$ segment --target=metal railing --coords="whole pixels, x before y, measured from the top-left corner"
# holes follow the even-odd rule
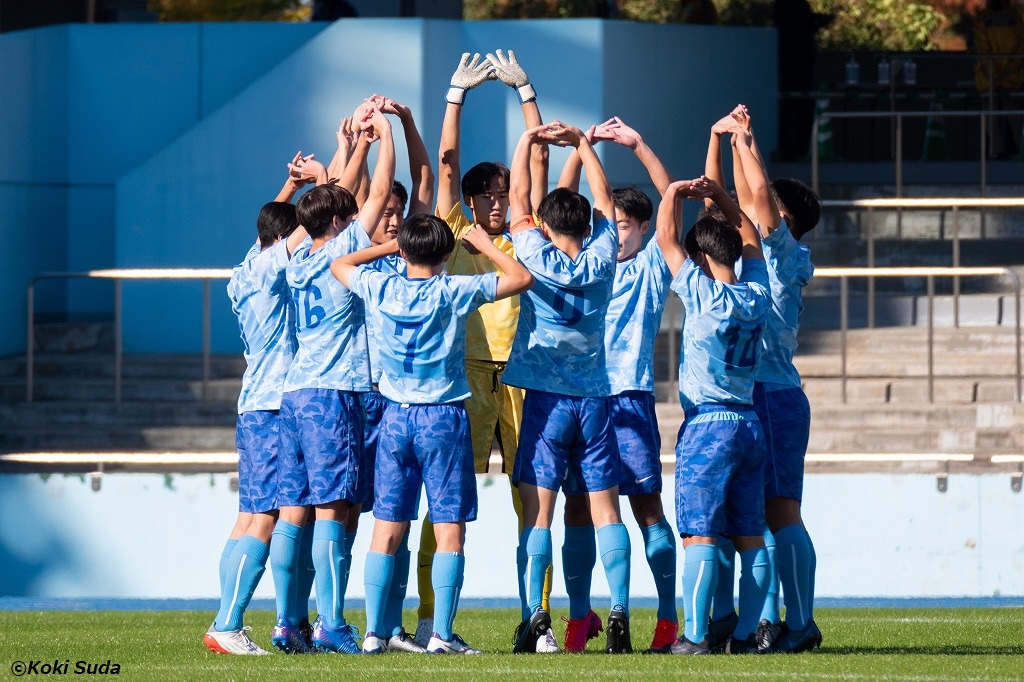
[[[893,148],[894,152],[896,196],[903,197],[903,118],[952,117],[978,118],[980,122],[980,193],[983,198],[987,193],[987,156],[986,151],[988,134],[987,130],[989,117],[1000,117],[1024,115],[1024,110],[980,111],[937,111],[852,112],[828,112],[817,115],[812,125],[811,142],[811,161],[812,187],[816,193],[820,193],[820,157],[818,142],[820,127],[823,121],[833,119],[893,119],[895,127]]]
[[[207,399],[211,365],[210,318],[210,280],[215,279],[230,279],[232,269],[193,269],[183,268],[155,269],[108,269],[74,273],[61,272],[40,274],[31,280],[27,289],[26,403],[33,402],[34,384],[35,337],[34,324],[35,313],[34,306],[36,282],[47,279],[64,279],[87,278],[112,280],[114,284],[114,402],[121,402],[123,354],[122,339],[122,281],[127,280],[203,280],[202,309],[202,398]]]
[[[840,351],[841,357],[840,374],[842,403],[847,403],[847,383],[849,378],[847,369],[849,316],[849,278],[907,277],[925,277],[927,282],[928,313],[927,334],[927,382],[929,403],[934,402],[934,283],[936,277],[955,277],[970,276],[1007,277],[1013,283],[1015,321],[1014,325],[1015,343],[1014,399],[1021,403],[1022,389],[1021,317],[1021,281],[1011,269],[999,267],[963,267],[951,268],[929,267],[884,267],[880,268],[819,268],[813,275],[818,278],[832,278],[840,280]]]
[[[952,210],[952,223],[949,237],[951,242],[951,267],[960,267],[961,240],[960,223],[960,209],[1013,208],[1024,208],[1024,198],[953,198],[910,198],[843,200],[826,200],[821,202],[823,209],[854,210],[863,210],[867,212],[867,227],[865,239],[867,249],[866,260],[868,269],[875,267],[876,209],[897,210],[897,239],[902,238],[902,210],[948,209]],[[875,293],[874,278],[869,278],[867,284],[867,319],[869,328],[875,325]],[[959,309],[960,287],[959,277],[953,276],[953,306],[954,326],[959,326]],[[985,238],[985,221],[980,221],[981,238]],[[940,222],[937,238],[944,238],[943,229]],[[817,237],[816,233],[811,233],[811,239]]]

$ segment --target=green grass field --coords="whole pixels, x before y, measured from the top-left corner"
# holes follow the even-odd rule
[[[200,640],[213,614],[193,611],[10,611],[0,613],[0,679],[16,677],[17,661],[70,662],[66,676],[75,676],[75,662],[103,663],[109,660],[120,665],[119,679],[166,681],[171,680],[383,680],[513,679],[517,680],[655,678],[706,680],[905,680],[911,682],[950,680],[1024,680],[1024,608],[956,609],[818,609],[815,616],[825,636],[821,650],[800,655],[683,657],[644,655],[607,656],[602,653],[603,637],[592,641],[586,655],[511,655],[511,640],[517,612],[506,609],[465,609],[458,614],[457,629],[472,645],[489,652],[477,657],[449,657],[391,654],[375,657],[328,655],[235,657],[210,654]],[[634,647],[647,646],[654,623],[654,609],[635,609],[632,620]],[[268,649],[273,616],[268,610],[246,614],[255,642]],[[560,637],[564,628],[555,611],[556,632]],[[404,622],[415,623],[415,612],[407,611]]]

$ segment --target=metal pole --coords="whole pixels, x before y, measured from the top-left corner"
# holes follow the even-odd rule
[[[820,116],[816,116],[812,125],[811,152],[811,170],[812,188],[815,194],[820,196],[819,175],[819,151],[817,142],[818,138],[820,122]]]
[[[981,181],[980,196],[984,199],[987,195],[987,157],[985,149],[987,142],[987,124],[988,116],[983,111],[980,115],[981,119],[980,132],[981,137],[980,141],[981,145]],[[986,232],[986,208],[980,207],[980,236],[984,240]]]
[[[953,206],[952,210],[953,218],[953,232],[952,236],[953,256],[953,267],[956,268],[960,267],[960,245],[959,222],[959,206]],[[953,298],[954,320],[954,327],[959,329],[959,308],[960,286],[960,279],[958,275],[953,275]]]
[[[847,342],[848,320],[848,280],[846,276],[842,276],[840,280],[841,312],[841,397],[843,404],[847,404]]]
[[[203,368],[202,391],[201,395],[204,402],[208,397],[208,385],[210,376],[211,350],[210,293],[210,279],[203,279],[203,355],[202,360]]]
[[[115,348],[114,371],[115,386],[114,397],[115,403],[120,403],[122,395],[122,354],[123,350],[122,339],[122,279],[114,279],[114,338]]]
[[[896,146],[895,150],[896,160],[896,196],[903,199],[903,154],[902,149],[903,127],[902,121],[904,117],[900,114],[896,114]]]
[[[934,276],[928,274],[927,279],[928,311],[928,325],[927,329],[928,335],[928,352],[927,356],[928,362],[928,399],[929,403],[934,403],[934,369],[933,365],[934,321]]]
[[[1019,403],[1022,399],[1022,366],[1021,343],[1021,284],[1015,273],[1009,270],[1009,273],[1014,280],[1015,286],[1015,314],[1016,318],[1015,333],[1016,359],[1016,398]]]
[[[33,281],[28,285],[27,294],[27,323],[26,356],[26,403],[33,403],[34,375],[34,288],[35,282]]]
[[[869,268],[875,267],[875,213],[873,207],[868,207],[868,245],[867,264]],[[875,320],[875,277],[867,277],[868,298],[867,303],[868,308],[867,321],[869,328],[874,328]]]

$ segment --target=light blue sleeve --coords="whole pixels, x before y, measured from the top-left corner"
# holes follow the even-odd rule
[[[477,276],[448,276],[447,281],[453,296],[452,302],[454,311],[462,318],[487,303],[493,302],[496,297],[496,289],[498,277],[496,273],[488,273]]]

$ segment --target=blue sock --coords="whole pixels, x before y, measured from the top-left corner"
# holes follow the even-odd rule
[[[733,636],[740,640],[749,638],[756,630],[767,593],[770,576],[770,566],[767,549],[763,547],[747,550],[739,553],[741,568],[739,587],[739,617]]]
[[[808,587],[809,617],[813,619],[815,589],[816,563],[816,552],[812,541],[804,526],[804,533],[809,554],[809,585]]]
[[[569,603],[569,619],[579,619],[585,617],[591,610],[590,595],[593,569],[596,563],[597,552],[595,530],[592,524],[585,526],[566,526],[562,551],[562,566]]]
[[[408,530],[400,542],[394,557],[394,565],[393,576],[386,600],[384,620],[384,632],[391,636],[399,634],[402,629],[402,610],[404,606],[410,574],[411,553],[408,544],[409,535]]]
[[[355,542],[356,536],[356,531],[350,532],[346,531],[345,540],[345,548],[344,552],[346,569],[344,575],[342,585],[342,595],[347,594],[347,590],[352,562],[352,548]]]
[[[274,528],[270,549],[270,564],[275,585],[277,618],[286,620],[293,625],[298,625],[300,609],[299,605],[300,559],[301,539],[303,528],[279,519]]]
[[[297,594],[297,610],[299,623],[303,620],[309,621],[309,604],[312,593],[316,573],[312,558],[312,550],[314,531],[314,523],[310,522],[304,525],[302,533],[298,573]]]
[[[760,614],[760,619],[777,624],[781,619],[779,611],[779,576],[776,563],[776,540],[770,530],[766,530],[763,535],[768,558],[769,574],[766,598]]]
[[[454,621],[457,609],[459,595],[464,581],[465,556],[461,553],[437,552],[434,558],[431,577],[435,596],[434,631],[441,639],[452,640]]]
[[[552,563],[553,552],[550,529],[531,527],[525,527],[521,533],[520,545],[525,547],[526,559],[526,582],[528,586],[528,606],[530,614],[540,608],[542,601],[542,594],[546,571]]]
[[[225,583],[229,580],[228,573],[229,573],[228,562],[232,552],[238,541],[238,538],[229,538],[226,542],[221,555],[219,563],[219,583],[223,594]]]
[[[647,560],[652,572],[658,596],[657,619],[677,622],[675,598],[675,584],[677,555],[674,534],[670,525],[664,517],[657,523],[640,529],[644,541]]]
[[[527,589],[527,575],[528,559],[525,545],[523,541],[523,536],[521,535],[519,544],[516,551],[517,575],[518,588],[521,605],[521,619],[524,620],[528,619],[532,613],[529,604]]]
[[[606,525],[597,530],[597,537],[601,552],[601,558],[605,571],[611,594],[610,608],[620,607],[629,616],[630,546],[628,533],[624,524],[618,523]]]
[[[716,547],[717,575],[717,583],[712,600],[712,616],[716,621],[728,618],[735,613],[734,591],[735,587],[735,547],[730,538],[718,537]]]
[[[385,638],[389,636],[385,629],[385,603],[393,578],[395,566],[395,558],[391,555],[371,551],[366,554],[364,579],[367,634],[372,633]]]
[[[682,579],[682,589],[684,601],[684,636],[692,642],[700,644],[706,637],[713,595],[716,587],[718,564],[715,545],[707,544],[692,544],[684,549],[684,569]]]
[[[215,620],[215,626],[218,631],[239,630],[242,626],[242,616],[250,601],[265,567],[269,554],[269,547],[259,539],[245,534],[237,543],[228,562],[228,579],[222,591],[219,610]]]
[[[785,597],[786,613],[786,622],[790,629],[799,631],[804,629],[811,616],[811,549],[808,545],[809,537],[801,524],[795,524],[780,529],[776,534],[777,551],[776,556],[779,577],[782,583]]]
[[[328,630],[337,630],[345,625],[344,612],[344,595],[342,591],[342,582],[347,568],[344,555],[345,525],[337,521],[317,519],[314,525],[313,544],[313,561],[316,571],[315,575],[317,611],[322,623]]]

